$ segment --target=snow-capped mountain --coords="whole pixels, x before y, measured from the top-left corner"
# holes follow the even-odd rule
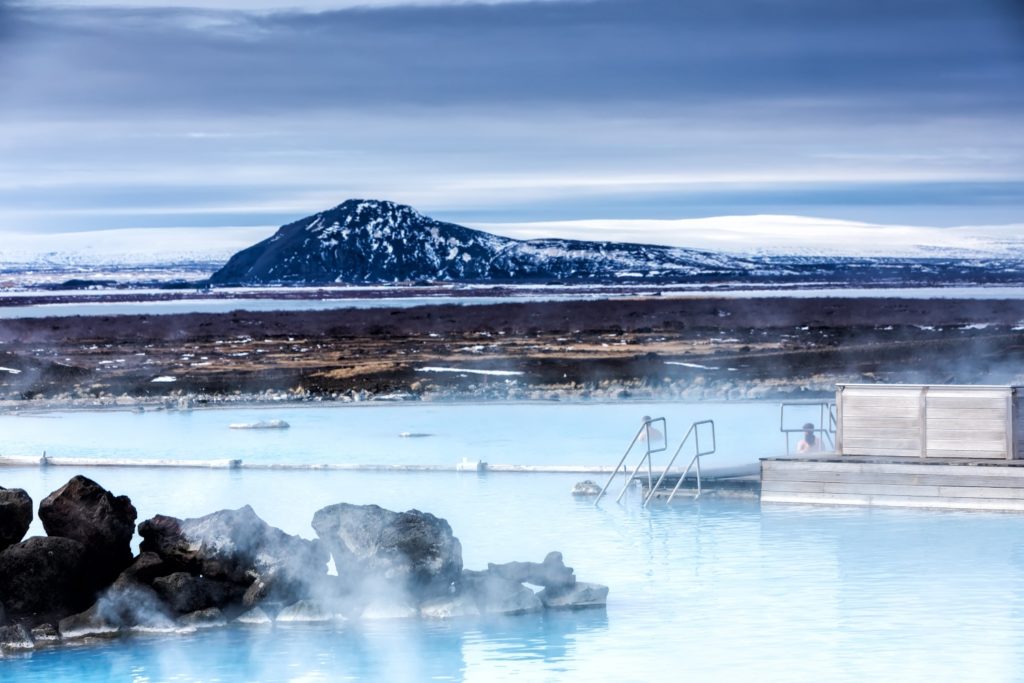
[[[1024,279],[1024,258],[1018,248],[983,252],[969,249],[937,249],[932,256],[842,256],[807,253],[800,254],[738,253],[632,243],[565,239],[516,239],[434,220],[407,206],[385,201],[349,200],[335,207],[281,227],[273,236],[235,254],[210,280],[215,285],[382,283],[426,281],[460,282],[707,282],[738,281],[767,283],[810,282],[881,284],[1021,283]]]
[[[283,226],[275,235],[234,255],[225,266],[213,275],[210,282],[217,285],[272,284],[385,283],[403,281],[499,281],[598,280],[644,278],[683,280],[697,276],[728,276],[757,269],[758,263],[748,259],[692,249],[624,243],[556,239],[518,240],[431,219],[409,207],[385,201],[349,200],[331,209]]]

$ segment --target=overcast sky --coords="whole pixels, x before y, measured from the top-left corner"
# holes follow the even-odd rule
[[[0,2],[0,230],[63,231],[126,227],[278,225],[356,196],[407,202],[438,218],[471,224],[621,218],[681,218],[742,214],[791,214],[908,225],[952,226],[1024,222],[1024,20],[1017,0],[561,0],[490,3],[298,0],[195,0],[203,9],[140,0]]]

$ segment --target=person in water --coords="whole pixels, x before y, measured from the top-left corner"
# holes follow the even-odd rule
[[[820,450],[820,444],[815,434],[815,428],[813,423],[805,423],[803,426],[803,439],[798,443],[797,448],[798,453],[816,452]]]
[[[650,442],[648,447],[655,450],[662,446],[662,442],[664,437],[660,431],[651,425],[652,417],[645,415],[642,419],[642,427],[646,425],[646,428],[642,428],[639,440],[642,443],[648,442],[648,437]]]

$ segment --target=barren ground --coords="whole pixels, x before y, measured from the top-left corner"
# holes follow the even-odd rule
[[[678,299],[649,297],[598,301],[471,305],[428,305],[412,308],[291,312],[49,318],[0,320],[0,396],[9,408],[34,403],[25,399],[111,399],[186,395],[212,401],[286,393],[293,398],[363,399],[399,395],[410,399],[455,398],[751,398],[831,394],[836,382],[1024,383],[1024,300],[795,299]],[[423,371],[427,367],[506,371],[521,374],[499,375]]]

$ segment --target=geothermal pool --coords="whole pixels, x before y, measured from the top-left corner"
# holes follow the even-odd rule
[[[127,411],[65,412],[0,416],[0,455],[80,456],[93,458],[212,459],[240,459],[251,464],[306,464],[345,463],[453,465],[465,458],[497,464],[615,465],[640,425],[642,416],[667,417],[672,450],[693,421],[714,419],[719,450],[704,463],[710,467],[754,463],[760,457],[784,454],[786,437],[779,431],[780,404],[773,402],[694,403],[617,403],[543,403],[469,404],[416,403],[394,404],[347,404],[335,407],[282,407],[132,413]],[[818,420],[820,412],[816,406],[786,408],[787,426]],[[251,423],[274,419],[285,419],[290,429],[230,430],[231,423]]]
[[[116,493],[130,495],[142,520],[159,512],[185,517],[250,503],[269,524],[312,538],[312,513],[331,502],[374,503],[393,509],[421,508],[448,519],[462,543],[467,568],[482,568],[489,562],[542,559],[548,550],[560,549],[581,579],[611,586],[607,610],[448,622],[402,621],[354,622],[335,627],[228,628],[184,636],[148,636],[86,644],[0,660],[0,681],[333,681],[678,680],[1017,680],[1024,665],[1024,518],[1011,514],[766,506],[750,500],[708,499],[642,509],[635,491],[620,506],[609,501],[597,508],[568,494],[579,475],[157,469],[153,468],[90,468],[82,471]],[[74,468],[0,467],[0,486],[26,488],[36,502],[76,473]],[[325,419],[345,420],[355,414],[370,447],[375,435],[410,429],[384,420],[400,407],[320,410]],[[50,432],[71,442],[97,439],[111,424],[64,415]],[[151,437],[138,430],[139,445],[154,445],[167,436],[156,427],[166,415],[124,415],[120,418],[154,418]],[[177,440],[198,450],[208,433],[192,426],[177,431]],[[524,412],[513,423],[526,442],[543,442],[531,432],[548,428],[525,421]],[[351,454],[353,459],[384,457],[393,442],[379,435],[376,449]],[[295,425],[287,436],[307,444],[295,415],[280,414]],[[203,421],[221,410],[174,416]],[[599,432],[607,415],[598,410],[590,427]],[[617,456],[621,437],[601,450]],[[215,424],[238,417],[225,410]],[[560,421],[578,434],[581,423]],[[452,459],[442,448],[433,457]]]

